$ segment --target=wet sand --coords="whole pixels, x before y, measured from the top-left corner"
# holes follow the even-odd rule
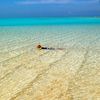
[[[66,50],[38,50],[33,46],[32,41],[28,41],[14,42],[16,43],[9,42],[8,45],[2,45],[1,43],[0,54],[0,100],[100,100],[100,45],[98,44],[100,41],[99,39],[95,38],[96,40],[94,44],[94,45],[82,46],[80,46],[80,42],[78,42],[76,46],[75,42],[70,42],[69,45],[72,44],[71,46],[66,47]],[[88,36],[84,37],[88,39]],[[81,39],[77,40],[80,41]]]

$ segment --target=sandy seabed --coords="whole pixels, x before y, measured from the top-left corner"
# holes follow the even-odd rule
[[[29,45],[21,46],[25,44],[23,42],[19,43],[15,43],[17,44],[8,43],[9,50],[5,49],[5,43],[3,47],[3,48],[0,49],[0,100],[100,100],[100,49],[98,46],[94,47],[79,48],[77,47],[67,47],[66,50],[38,50],[32,47],[32,45]]]
[[[99,35],[100,31],[99,25],[98,27],[91,26],[90,28],[87,26],[75,28],[69,27],[66,29],[66,27],[61,29],[61,26],[60,26],[56,28],[54,26],[54,30],[60,29],[62,32],[58,31],[56,33],[58,34],[54,35],[53,35],[55,32],[52,27],[47,30],[43,32],[41,36],[37,33],[38,34],[33,34],[29,37],[34,37],[34,39],[23,39],[22,38],[25,34],[27,38],[27,34],[32,33],[34,33],[34,29],[36,29],[32,27],[30,28],[12,28],[1,28],[0,32],[4,35],[4,38],[8,33],[8,37],[12,39],[12,37],[15,38],[18,34],[18,39],[22,33],[23,34],[21,38],[18,40],[10,40],[2,42],[0,42],[0,100],[100,100],[100,33]],[[60,47],[65,47],[65,50],[38,50],[35,48],[38,42],[37,43],[38,39],[44,46],[48,46],[55,47],[57,41],[63,44],[60,44]],[[48,32],[50,31],[50,35],[46,34],[46,32]],[[53,42],[49,45],[49,41]],[[64,32],[61,30],[67,30]],[[43,27],[39,30],[41,31]],[[49,30],[52,28],[52,31]]]

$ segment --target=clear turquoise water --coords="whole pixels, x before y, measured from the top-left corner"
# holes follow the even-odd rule
[[[9,19],[0,19],[0,26],[23,26],[30,25],[28,26],[35,25],[59,25],[74,24],[100,24],[100,18],[11,18]]]
[[[0,19],[0,47],[3,47],[4,45],[13,44],[13,46],[17,42],[22,43],[20,42],[27,41],[22,44],[22,45],[29,44],[29,45],[33,43],[35,45],[40,43],[41,44],[49,46],[58,46],[63,47],[74,46],[79,47],[92,46],[95,48],[96,48],[100,47],[100,18],[32,18],[34,19],[30,18],[32,19]]]

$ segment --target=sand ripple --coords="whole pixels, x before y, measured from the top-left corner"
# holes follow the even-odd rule
[[[93,98],[93,100],[99,100],[100,96],[100,77],[100,71],[99,73],[100,67],[100,52],[95,51],[95,50],[76,48],[72,47],[72,48],[67,49],[64,51],[58,51],[60,50],[52,51],[34,50],[30,49],[23,53],[19,53],[19,55],[16,54],[14,58],[12,56],[8,59],[0,62],[0,100],[78,100],[85,100]]]
[[[83,34],[78,33],[79,31],[75,33],[71,32],[69,28],[70,33],[62,34],[62,33],[59,32],[59,36],[55,36],[55,38],[51,33],[50,36],[54,39],[50,42],[48,36],[44,32],[44,36],[46,35],[45,41],[43,37],[39,38],[39,34],[38,33],[35,40],[31,39],[20,40],[13,41],[2,43],[0,45],[0,100],[100,100],[100,42],[100,36],[91,34],[92,35],[86,34],[85,35],[85,30],[83,30]],[[58,45],[54,42],[56,41],[59,45],[59,42],[61,42],[60,47],[65,47],[65,50],[59,51],[61,50],[38,50],[34,48],[37,43],[36,40],[39,40],[38,39],[43,43],[48,46],[56,47]],[[63,35],[61,41],[58,42],[57,39],[62,35]],[[66,38],[66,34],[69,36]]]

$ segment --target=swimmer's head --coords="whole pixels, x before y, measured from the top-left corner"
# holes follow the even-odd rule
[[[37,48],[40,49],[43,47],[40,45],[38,45]]]

